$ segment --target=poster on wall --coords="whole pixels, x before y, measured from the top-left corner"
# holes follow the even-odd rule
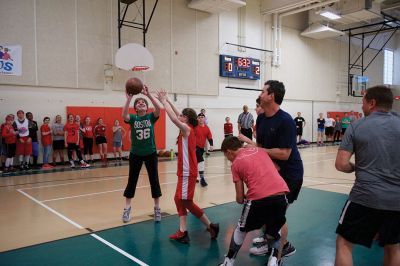
[[[0,44],[0,74],[5,75],[12,75],[21,76],[22,74],[22,47],[19,45],[6,45]]]

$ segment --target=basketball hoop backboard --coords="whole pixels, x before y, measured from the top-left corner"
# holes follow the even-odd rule
[[[149,71],[153,70],[154,66],[154,60],[152,55],[148,49],[139,44],[135,43],[130,43],[123,46],[117,51],[115,59],[115,63],[118,68],[123,69],[129,71]]]

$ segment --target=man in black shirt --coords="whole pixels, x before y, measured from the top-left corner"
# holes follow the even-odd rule
[[[298,141],[297,143],[299,144],[302,138],[303,130],[303,126],[304,128],[306,123],[305,120],[301,115],[301,112],[298,112],[297,115],[296,119],[295,117],[294,119],[296,126],[296,136],[298,137]]]

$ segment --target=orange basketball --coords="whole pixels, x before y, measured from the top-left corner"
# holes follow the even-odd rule
[[[135,77],[136,78],[131,78],[127,80],[125,85],[126,89],[126,93],[132,95],[140,94],[143,89],[143,84],[141,80]]]
[[[171,154],[169,150],[166,150],[163,155],[165,157],[170,157],[170,153]]]

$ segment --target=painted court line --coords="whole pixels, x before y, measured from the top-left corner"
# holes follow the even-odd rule
[[[33,201],[64,220],[71,224],[79,229],[84,229],[84,227],[75,222],[58,212],[48,206],[44,204],[40,201],[28,194],[20,189],[17,189],[18,193],[19,192]],[[145,263],[133,256],[121,249],[102,238],[95,234],[91,234],[89,235],[106,245],[123,255],[133,261],[142,266],[147,266],[149,265]]]
[[[92,196],[110,193],[123,191],[126,189],[116,189],[118,190],[113,190],[98,192],[93,193],[83,194],[72,196],[63,197],[59,198],[50,199],[39,201],[42,202],[47,202],[63,200],[77,198],[83,197]],[[228,175],[230,175],[230,173],[227,173],[227,174],[211,176],[208,176],[207,179],[212,179],[225,176]],[[177,182],[178,181],[174,181],[170,182],[160,183],[160,185],[165,185],[176,184]],[[143,186],[138,186],[137,189],[147,188],[151,186],[150,185],[147,185]]]

